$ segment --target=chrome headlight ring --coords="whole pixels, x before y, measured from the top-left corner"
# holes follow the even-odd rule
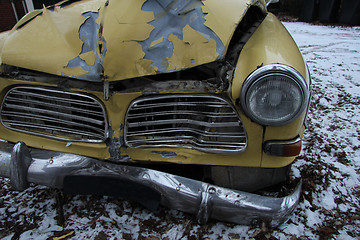
[[[272,64],[260,68],[254,71],[246,80],[242,88],[240,100],[242,108],[246,115],[259,124],[267,126],[281,126],[290,123],[303,114],[307,106],[309,99],[309,87],[302,75],[294,69],[288,66],[277,64]]]

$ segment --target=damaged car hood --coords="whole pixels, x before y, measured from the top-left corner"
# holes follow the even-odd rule
[[[257,5],[265,12],[264,0],[208,0],[204,1],[196,0],[180,1],[176,0],[86,0],[84,1],[66,1],[51,7],[32,12],[19,21],[7,36],[2,49],[1,58],[2,64],[14,66],[57,75],[90,81],[112,81],[162,73],[172,72],[223,59],[230,41],[237,25],[241,20],[250,6]]]

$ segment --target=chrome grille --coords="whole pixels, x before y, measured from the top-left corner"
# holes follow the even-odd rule
[[[1,121],[4,126],[10,129],[14,130],[48,137],[60,140],[72,141],[101,142],[106,138],[107,124],[104,108],[99,101],[92,97],[82,94],[63,91],[38,87],[23,86],[19,86],[11,89],[5,96],[1,109]]]
[[[236,111],[232,105],[221,97],[210,95],[190,95],[177,94],[173,95],[163,95],[147,97],[143,97],[133,102],[129,107],[126,118],[125,137],[125,141],[128,146],[133,148],[156,147],[173,147],[190,148],[206,152],[216,152],[220,153],[239,152],[243,151],[246,147],[247,141],[246,133],[242,123]]]

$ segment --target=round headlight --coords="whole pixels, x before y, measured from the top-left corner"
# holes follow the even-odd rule
[[[278,126],[288,124],[300,116],[306,108],[308,100],[309,92],[307,85],[304,79],[297,71],[290,67],[276,64],[262,67],[254,71],[246,80],[242,88],[241,95],[241,105],[245,113],[254,121],[263,125]]]

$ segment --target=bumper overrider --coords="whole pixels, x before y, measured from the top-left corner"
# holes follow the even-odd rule
[[[206,223],[209,218],[241,224],[250,224],[264,222],[274,227],[284,222],[294,210],[299,200],[301,188],[301,181],[291,195],[281,198],[268,197],[221,187],[195,180],[154,170],[133,166],[114,164],[78,155],[28,148],[22,141],[16,144],[0,141],[0,176],[10,178],[12,189],[20,191],[25,190],[29,183],[33,183],[61,189],[69,193],[87,194],[93,192],[100,194],[127,198],[138,202],[151,209],[156,209],[159,204],[171,208],[194,214],[196,215],[199,223]]]

